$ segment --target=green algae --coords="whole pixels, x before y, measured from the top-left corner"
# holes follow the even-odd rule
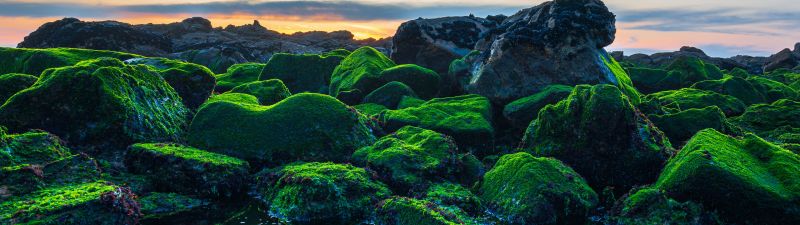
[[[215,88],[215,91],[220,93],[229,91],[230,90],[237,86],[259,80],[259,78],[266,64],[258,63],[243,63],[233,65],[228,68],[226,73],[222,74],[217,74],[215,77],[217,81],[217,84]]]
[[[420,224],[421,225],[449,225],[466,224],[471,225],[482,224],[470,217],[460,210],[456,208],[450,209],[425,200],[421,200],[405,197],[393,196],[393,197],[382,201],[378,206],[376,224],[385,225]]]
[[[0,167],[6,167],[27,164],[41,164],[51,162],[71,155],[71,152],[58,137],[45,132],[33,131],[20,134],[6,134],[2,131],[0,131]],[[0,130],[4,130],[6,128],[0,127]]]
[[[503,110],[504,117],[510,121],[513,126],[519,129],[524,129],[529,125],[531,121],[535,120],[540,110],[547,105],[557,103],[568,96],[572,91],[573,87],[562,85],[551,85],[546,87],[541,91],[533,95],[513,101],[505,106]]]
[[[692,137],[696,133],[703,129],[712,128],[724,133],[735,134],[741,133],[738,128],[727,120],[722,110],[715,106],[711,106],[701,109],[692,109],[664,115],[649,115],[649,119],[661,130],[669,137],[671,143],[683,143]]]
[[[732,96],[725,95],[710,91],[688,88],[676,90],[662,91],[645,96],[643,101],[655,105],[680,111],[695,108],[704,108],[708,106],[716,106],[722,110],[727,116],[734,116],[742,114],[745,110],[746,106],[742,101]]]
[[[8,48],[0,47],[0,74],[13,73],[22,73],[37,76],[47,69],[74,65],[81,61],[104,57],[116,58],[122,60],[133,58],[138,58],[143,57],[137,55],[112,51],[66,48],[31,49],[25,48]]]
[[[383,70],[396,66],[390,59],[372,47],[361,47],[342,60],[332,73],[330,81],[329,94],[347,103],[355,103],[360,102],[363,96],[382,86],[386,82],[381,82],[381,74]]]
[[[397,81],[408,85],[420,97],[424,99],[429,99],[436,96],[441,80],[440,76],[432,70],[412,64],[404,64],[388,68],[382,71],[379,76],[383,82]]]
[[[164,79],[178,94],[181,98],[184,105],[191,109],[195,109],[205,102],[215,89],[216,79],[213,72],[204,66],[192,63],[188,63],[183,61],[163,58],[137,58],[124,61],[130,65],[146,65],[154,67]]]
[[[382,105],[390,109],[396,109],[398,105],[403,98],[407,96],[413,97],[417,97],[416,93],[408,86],[400,82],[394,81],[386,84],[375,90],[369,94],[364,97],[363,103],[373,103]]]
[[[256,81],[247,83],[235,87],[231,89],[229,93],[240,93],[249,94],[253,96],[257,97],[259,104],[264,105],[271,105],[276,103],[284,99],[289,97],[291,94],[288,88],[284,84],[281,80],[273,79],[269,80]]]
[[[272,56],[265,66],[259,76],[259,80],[278,79],[282,80],[291,91],[295,93],[309,92],[314,93],[328,93],[328,85],[331,81],[331,77],[335,68],[351,53],[346,50],[337,50],[321,54],[295,54],[279,53]]]

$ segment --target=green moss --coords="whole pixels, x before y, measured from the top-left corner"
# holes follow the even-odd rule
[[[387,85],[382,86],[369,94],[363,99],[364,103],[374,103],[379,104],[391,109],[396,109],[401,100],[406,96],[417,97],[414,91],[409,87],[403,83],[394,81],[386,84]]]
[[[747,105],[762,103],[766,103],[767,99],[764,92],[761,91],[747,80],[736,77],[729,77],[719,80],[714,80],[702,81],[695,84],[690,88],[712,91],[725,95],[729,95],[737,98]]]
[[[348,56],[349,52],[345,50],[338,50],[323,54],[294,54],[280,53],[273,55],[267,63],[260,75],[259,80],[278,79],[282,80],[291,91],[295,93],[309,92],[316,93],[328,93],[328,85],[334,70],[344,58]]]
[[[6,48],[0,47],[0,74],[13,73],[22,73],[37,76],[45,70],[50,68],[54,68],[66,66],[71,66],[81,61],[105,57],[116,58],[122,60],[143,57],[137,55],[125,53],[109,51],[68,48],[29,49],[25,48]]]
[[[645,93],[652,93],[667,90],[673,90],[688,87],[695,83],[706,80],[715,80],[724,78],[721,70],[712,64],[708,64],[697,58],[693,57],[683,56],[674,61],[664,69],[632,68],[628,68],[628,71],[634,84],[637,88]]]
[[[0,200],[4,200],[9,197],[19,196],[50,187],[97,181],[101,175],[101,170],[94,159],[85,155],[73,155],[63,157],[57,160],[37,163],[38,164],[21,164],[9,167],[0,167],[0,188],[4,192],[0,196]]]
[[[239,93],[223,93],[225,94],[214,95],[205,102],[203,106],[217,102],[225,101],[228,102],[240,104],[246,104],[259,105],[259,101],[257,97],[249,94]]]
[[[214,102],[201,107],[191,124],[188,138],[191,145],[199,148],[221,153],[254,162],[279,164],[297,161],[328,161],[343,162],[357,149],[372,144],[375,140],[367,118],[332,97],[320,94],[300,93],[270,106],[233,103],[224,101]]]
[[[138,201],[141,206],[141,211],[145,220],[150,219],[156,219],[188,213],[200,209],[208,204],[208,202],[175,193],[170,193],[154,192],[142,197]]]
[[[426,101],[421,99],[409,96],[403,96],[397,106],[397,109],[402,109],[414,107],[418,107],[424,104],[425,104]]]
[[[770,133],[774,133],[773,131],[786,127],[790,130],[793,128],[800,128],[800,102],[785,99],[783,100],[779,100],[770,104],[758,104],[748,107],[744,114],[738,117],[732,118],[732,122],[738,125],[747,131],[753,132],[763,136],[763,137],[772,136]]]
[[[744,78],[745,79],[751,76],[746,70],[742,69],[737,67],[730,71],[728,74],[734,77],[740,78]]]
[[[395,110],[388,110],[381,114],[378,119],[391,131],[397,130],[407,125],[419,127],[436,131],[453,137],[460,146],[471,151],[474,148],[482,147],[479,151],[490,151],[494,138],[494,129],[491,124],[492,118],[491,104],[487,98],[477,95],[465,95],[454,97],[433,99],[415,107],[411,107]],[[473,152],[477,155],[482,155],[487,152]]]
[[[665,191],[671,197],[681,201],[689,200],[699,202],[706,206],[719,211],[721,216],[732,221],[756,224],[795,224],[800,222],[800,170],[800,156],[765,141],[753,135],[748,135],[741,139],[732,138],[711,129],[699,131],[676,156],[668,162],[654,187]]]
[[[653,123],[669,137],[671,143],[683,143],[692,137],[697,132],[704,129],[711,128],[725,133],[734,134],[739,133],[738,129],[732,124],[728,122],[721,109],[715,106],[711,106],[701,109],[690,109],[676,113],[661,115],[650,115],[649,118]]]
[[[152,143],[141,143],[132,145],[127,155],[148,154],[154,155],[150,157],[174,157],[202,164],[231,168],[247,166],[247,162],[239,159],[224,155],[205,151],[191,147],[174,144]]]
[[[573,87],[562,85],[551,85],[546,87],[540,92],[524,98],[513,101],[505,106],[503,112],[504,117],[510,121],[513,126],[519,129],[524,129],[529,125],[531,121],[535,120],[540,110],[549,104],[555,104],[568,96],[572,91]]]
[[[25,133],[8,135],[0,131],[0,167],[4,167],[15,166],[25,164],[42,164],[54,161],[71,155],[70,151],[59,138],[46,132],[32,131]],[[6,128],[0,127],[1,130]]]
[[[471,214],[478,214],[484,211],[480,198],[479,198],[466,188],[460,185],[451,183],[436,183],[438,184],[431,185],[426,192],[424,199],[442,206],[452,206],[457,207]]]
[[[178,60],[174,60],[163,58],[138,58],[125,61],[128,65],[148,65],[154,67],[164,79],[178,94],[181,98],[184,105],[191,109],[195,109],[208,99],[215,87],[216,80],[213,73],[207,68],[201,65],[186,62]]]
[[[695,108],[704,108],[710,106],[716,106],[722,110],[727,116],[733,116],[742,114],[747,106],[742,101],[732,96],[725,95],[710,91],[687,88],[682,89],[658,92],[645,96],[644,101],[654,105],[658,105],[662,107],[669,108],[679,111]]]
[[[262,200],[269,206],[268,213],[272,216],[294,222],[324,222],[328,223],[345,222],[356,222],[364,220],[373,212],[375,204],[379,201],[388,197],[391,193],[385,185],[371,179],[369,173],[363,169],[347,165],[315,162],[311,163],[293,164],[271,170],[266,170],[257,177],[257,192]]]
[[[371,117],[379,114],[385,110],[389,110],[386,106],[378,104],[372,103],[364,103],[366,104],[361,104],[353,106],[358,112],[364,115]]]
[[[633,104],[640,104],[640,95],[639,91],[635,88],[633,83],[631,79],[626,72],[618,62],[606,52],[604,51],[598,55],[599,59],[601,60],[608,70],[607,74],[613,75],[613,78],[610,78],[613,82],[628,98]]]
[[[428,201],[396,196],[380,202],[377,211],[377,219],[376,224],[383,225],[401,225],[406,224],[433,225],[482,224],[477,221],[456,208],[454,209],[449,209]]]
[[[441,79],[439,75],[432,70],[412,64],[404,64],[385,69],[381,72],[380,77],[384,82],[397,81],[407,85],[423,99],[429,99],[436,96],[437,93],[440,86]]]
[[[570,96],[555,105],[549,105],[540,111],[538,118],[531,123],[524,137],[522,146],[528,151],[538,156],[554,157],[570,165],[583,175],[592,186],[598,190],[611,187],[619,193],[623,193],[635,185],[647,184],[654,181],[660,167],[673,151],[668,139],[640,113],[636,109],[616,86],[608,85],[580,85],[575,87]]]
[[[375,49],[367,46],[358,49],[341,61],[341,64],[336,67],[331,76],[329,92],[331,96],[333,96],[347,103],[351,104],[360,102],[363,96],[371,92],[387,82],[381,82],[381,74],[383,70],[396,66],[390,59]]]
[[[35,224],[117,224],[126,222],[130,217],[121,212],[115,212],[111,206],[106,207],[101,200],[101,196],[106,193],[117,191],[118,187],[100,181],[95,182],[55,187],[41,190],[25,196],[16,197],[10,200],[0,203],[0,220],[8,222],[12,224],[20,223]]]
[[[243,63],[233,65],[228,68],[226,73],[222,74],[217,74],[216,77],[217,83],[215,91],[220,93],[229,91],[235,87],[243,84],[259,80],[259,76],[260,76],[266,64],[258,63]]]
[[[262,105],[271,105],[276,103],[290,96],[291,94],[288,89],[281,80],[273,79],[269,80],[256,81],[252,82],[243,84],[234,88],[229,92],[234,93],[243,93],[252,95],[258,98],[258,102]]]
[[[675,200],[668,197],[664,191],[654,188],[641,188],[643,189],[634,190],[631,195],[624,199],[617,207],[619,211],[616,215],[612,217],[610,222],[613,224],[690,224],[701,225],[724,224],[715,213],[707,210],[700,204],[691,201],[681,202]]]
[[[764,94],[768,102],[772,102],[782,99],[800,100],[800,95],[797,90],[786,85],[780,82],[764,78],[758,77],[751,77],[746,80],[751,83]]]
[[[33,85],[37,81],[37,77],[25,74],[15,73],[6,74],[0,75],[0,106],[9,98],[16,93]]]
[[[471,52],[459,59],[456,59],[451,62],[448,69],[448,74],[442,77],[442,85],[441,96],[449,96],[454,95],[458,93],[463,93],[462,86],[469,82],[471,76],[470,71],[472,68],[472,62],[476,61],[478,57],[483,53],[477,50],[470,51]]]
[[[478,190],[479,196],[492,214],[505,223],[514,224],[579,224],[586,223],[590,211],[598,204],[598,198],[596,194],[587,184],[580,175],[556,159],[534,157],[527,153],[516,153],[502,156],[493,169],[487,172]]]
[[[90,145],[99,149],[114,149],[105,147],[122,147],[138,141],[173,141],[181,138],[185,126],[188,111],[173,88],[169,86],[159,74],[150,67],[141,65],[128,66],[116,59],[103,58],[95,60],[85,61],[73,66],[48,70],[42,74],[35,85],[16,94],[0,107],[0,124],[5,124],[11,131],[20,131],[30,129],[43,129],[65,139],[70,145],[77,146]]]
[[[407,126],[400,129],[396,132],[380,139],[373,145],[356,150],[352,157],[355,164],[378,172],[381,179],[399,193],[402,193],[419,186],[426,187],[428,183],[446,180],[454,180],[458,177],[463,167],[456,145],[451,138],[433,131],[411,126]]]

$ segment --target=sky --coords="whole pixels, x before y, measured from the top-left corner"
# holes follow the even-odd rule
[[[176,22],[189,17],[200,16],[210,19],[214,26],[251,24],[255,20],[270,29],[285,33],[318,30],[324,31],[349,30],[358,38],[391,36],[402,22],[420,17],[429,18],[475,14],[479,16],[502,14],[511,15],[519,10],[540,4],[543,0],[307,0],[141,0],[131,1],[85,0],[62,1],[58,0],[0,0],[0,46],[13,47],[43,23],[67,17],[74,17],[85,21],[114,20],[135,24]],[[683,46],[694,46],[705,50],[709,55],[724,57],[742,54],[747,55],[767,56],[800,42],[800,13],[795,12],[800,6],[799,0],[604,0],[607,5],[617,16],[617,36],[615,42],[606,49],[624,51],[628,54],[674,51]]]

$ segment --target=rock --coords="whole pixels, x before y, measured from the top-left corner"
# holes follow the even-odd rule
[[[35,49],[9,48],[0,47],[0,74],[13,73],[20,73],[29,74],[35,76],[39,76],[45,69],[67,66],[71,66],[81,61],[103,57],[116,58],[122,60],[141,57],[137,55],[126,53],[107,51],[103,51],[83,49],[63,48]]]
[[[635,86],[639,88],[644,93],[652,93],[667,90],[674,90],[690,86],[693,84],[701,81],[722,79],[723,75],[719,68],[711,64],[707,64],[698,58],[690,57],[682,57],[675,60],[664,69],[632,68],[628,69],[630,76]]]
[[[450,183],[438,183],[431,186],[428,189],[425,194],[424,200],[429,201],[441,206],[449,206],[461,209],[469,214],[474,215],[484,212],[484,208],[480,199],[468,189],[461,185]]]
[[[712,64],[722,69],[728,70],[730,71],[739,68],[753,74],[760,74],[764,71],[762,68],[767,58],[765,57],[758,57],[739,55],[733,57],[727,58],[711,57],[706,55],[704,51],[696,47],[684,46],[679,51],[671,52],[661,52],[650,55],[640,54],[635,54],[630,56],[619,58],[615,57],[618,61],[633,65],[633,67],[662,68],[667,66],[682,58],[697,58],[708,64]]]
[[[717,93],[716,92],[687,88],[682,89],[658,92],[645,96],[643,99],[644,104],[651,104],[680,111],[695,108],[704,108],[708,106],[716,106],[722,110],[726,116],[734,116],[742,114],[747,106],[742,101],[734,97]]]
[[[240,104],[247,105],[249,104],[254,105],[258,105],[260,104],[257,97],[249,94],[239,93],[222,93],[224,94],[214,95],[201,106],[201,108],[206,105],[208,105],[217,102],[223,101]]]
[[[551,85],[546,87],[540,92],[533,95],[516,100],[508,104],[504,108],[503,113],[504,117],[510,121],[512,126],[523,131],[537,117],[540,110],[550,104],[555,104],[570,95],[573,89],[573,87],[561,85]]]
[[[752,77],[747,79],[755,88],[762,92],[766,99],[766,103],[773,102],[782,99],[800,100],[800,92],[799,92],[783,83],[776,81],[760,77]]]
[[[13,73],[6,74],[0,75],[0,105],[12,96],[18,92],[31,86],[36,82],[38,78],[27,74]]]
[[[366,116],[371,118],[379,114],[383,111],[388,109],[386,106],[374,103],[364,103],[366,104],[361,104],[353,106],[358,112]]]
[[[718,212],[725,220],[757,224],[794,224],[800,222],[800,212],[798,202],[800,190],[796,184],[800,181],[800,168],[790,165],[800,165],[800,156],[765,141],[750,133],[741,139],[732,138],[711,129],[707,129],[700,132],[692,138],[674,158],[670,159],[654,187],[665,191],[670,197],[680,201],[696,201]]]
[[[736,77],[731,77],[718,80],[711,80],[698,82],[691,86],[691,88],[696,89],[712,91],[725,95],[733,96],[740,100],[747,105],[750,105],[760,103],[766,103],[767,100],[763,92],[759,91],[753,84],[742,78]]]
[[[591,186],[598,190],[609,187],[619,194],[627,192],[631,187],[650,183],[655,180],[660,167],[674,151],[666,137],[641,113],[632,105],[628,99],[617,87],[610,85],[580,85],[575,87],[570,96],[555,105],[548,105],[539,112],[538,118],[531,123],[524,136],[522,144],[523,148],[539,156],[554,157],[573,167],[577,172],[583,175]]]
[[[305,222],[323,222],[329,223],[342,222],[355,222],[365,220],[373,210],[378,201],[387,198],[391,193],[385,185],[371,179],[369,173],[363,169],[348,165],[314,162],[287,165],[279,168],[263,171],[257,178],[257,186],[256,190],[261,200],[268,206],[267,213],[272,216],[280,219],[298,223]]]
[[[551,158],[540,158],[534,157],[527,153],[516,153],[502,156],[492,169],[487,172],[478,189],[479,196],[483,202],[500,221],[510,224],[582,224],[588,221],[589,213],[598,203],[598,197],[580,175],[559,161]]]
[[[746,110],[741,116],[732,118],[732,122],[743,128],[744,130],[758,134],[763,137],[767,138],[771,132],[781,130],[781,127],[800,128],[800,102],[785,99],[783,100],[779,100],[770,104],[758,104],[750,106]],[[785,131],[780,133],[790,133]]]
[[[166,55],[166,57],[173,58],[206,66],[214,73],[223,73],[230,67],[237,64],[246,63],[250,61],[243,55],[241,50],[235,47],[223,46],[219,46],[217,47],[213,47],[202,49],[196,49],[179,52]]]
[[[337,50],[322,54],[289,54],[283,53],[275,54],[267,63],[260,75],[259,80],[276,79],[280,79],[286,84],[290,91],[297,93],[307,92],[318,93],[328,93],[328,87],[333,71],[350,52],[345,50]]]
[[[259,80],[260,75],[266,64],[258,63],[244,63],[233,65],[228,68],[226,73],[216,75],[217,85],[214,90],[219,93],[227,92],[237,86],[247,83]]]
[[[392,51],[391,58],[396,62],[402,64],[416,64],[426,68],[430,68],[440,74],[447,74],[450,62],[454,60],[462,57],[471,51],[482,34],[498,25],[494,21],[472,16],[464,16],[462,17],[447,17],[431,19],[418,19],[405,22],[399,26],[392,40]]]
[[[195,147],[244,159],[257,164],[277,165],[298,161],[324,161],[345,162],[356,149],[373,144],[375,140],[367,118],[332,97],[319,94],[299,93],[271,106],[263,106],[222,101],[210,103],[200,108],[190,126],[188,138],[188,143]]]
[[[216,79],[211,71],[205,67],[201,65],[163,58],[135,58],[124,61],[128,65],[147,65],[155,67],[159,72],[166,82],[171,85],[179,95],[186,106],[191,109],[197,109],[199,105],[206,101],[215,89]]]
[[[380,74],[381,83],[387,83],[393,81],[398,81],[407,85],[423,99],[429,99],[436,96],[441,78],[437,73],[429,69],[411,64],[403,64],[383,70]]]
[[[116,59],[103,58],[81,62],[77,65],[49,70],[42,74],[35,86],[18,93],[4,105],[0,107],[0,124],[4,124],[12,131],[18,132],[29,129],[42,129],[63,138],[72,146],[86,147],[93,151],[106,152],[120,150],[133,142],[168,141],[178,140],[183,134],[189,110],[184,106],[179,96],[160,75],[150,67],[141,65],[126,65]]]
[[[414,126],[439,132],[452,137],[464,150],[468,150],[477,155],[482,156],[490,152],[493,145],[494,135],[494,129],[492,126],[492,114],[491,103],[484,97],[476,95],[461,96],[445,98],[436,98],[417,106],[409,107],[396,110],[389,110],[379,115],[377,119],[384,124],[388,131],[395,131],[405,126]]]
[[[733,124],[729,123],[721,109],[715,106],[711,106],[704,108],[699,108],[689,109],[675,113],[663,115],[647,115],[655,126],[662,130],[672,143],[677,145],[681,145],[696,133],[704,129],[712,128],[725,133],[734,134],[739,133],[737,128]]]
[[[335,97],[349,104],[356,104],[362,100],[363,96],[382,86],[385,82],[381,82],[381,71],[397,65],[387,57],[373,48],[369,47],[364,47],[357,50],[341,61],[340,65],[336,67],[332,74],[329,91],[330,95]]]
[[[558,0],[544,3],[536,7],[525,9],[507,19],[486,38],[484,44],[476,43],[476,50],[482,51],[481,56],[472,64],[469,82],[464,89],[470,93],[484,95],[497,104],[506,104],[513,100],[540,92],[544,87],[554,84],[572,85],[583,84],[597,84],[601,83],[618,85],[628,95],[633,99],[638,98],[638,94],[624,71],[614,59],[609,56],[603,48],[613,42],[615,31],[615,15],[611,13],[602,1],[596,0],[564,1]]]
[[[12,223],[61,224],[95,224],[102,225],[125,224],[134,224],[141,216],[138,205],[135,200],[136,196],[127,189],[99,181],[86,183],[54,187],[40,190],[25,196],[19,196],[0,203],[0,220]]]
[[[240,85],[232,89],[229,93],[240,93],[249,94],[254,96],[258,98],[259,104],[264,105],[271,105],[276,103],[291,96],[291,94],[288,89],[281,80],[275,79],[268,80],[256,81]]]
[[[31,131],[20,134],[7,134],[4,127],[0,126],[0,149],[4,149],[0,153],[0,167],[4,167],[19,166],[29,164],[45,164],[71,155],[70,149],[66,147],[64,142],[57,137],[46,132],[38,131]]]
[[[464,87],[465,87],[469,84],[473,67],[473,62],[477,61],[481,56],[481,52],[474,50],[463,57],[452,61],[449,67],[447,74],[442,76],[442,86],[440,90],[440,96],[447,96],[460,95],[465,93]]]
[[[129,24],[114,21],[84,22],[74,18],[65,18],[57,21],[46,23],[33,32],[17,45],[18,48],[46,48],[61,47],[84,48],[102,50],[108,50],[126,52],[151,56],[158,56],[166,54],[172,50],[172,43],[169,39],[154,33],[134,28]]]
[[[187,216],[202,210],[209,205],[209,202],[178,194],[172,193],[153,192],[139,198],[138,201],[141,207],[143,223],[153,223],[170,221],[169,218],[178,217],[187,217]]]
[[[764,72],[769,72],[781,68],[785,68],[790,69],[795,67],[799,65],[800,56],[798,58],[794,52],[787,48],[769,57],[763,67]]]
[[[354,164],[377,172],[380,178],[384,183],[389,184],[396,193],[405,193],[409,191],[417,191],[424,190],[429,184],[444,181],[453,181],[457,182],[456,178],[462,177],[462,172],[464,168],[464,164],[461,160],[460,154],[454,141],[449,137],[433,131],[415,127],[409,126],[400,129],[394,133],[379,139],[374,145],[362,148],[353,153],[352,160]]]
[[[181,145],[173,144],[150,143],[146,144],[141,143],[130,146],[125,158],[125,164],[129,171],[136,174],[146,174],[153,180],[159,191],[168,192],[173,192],[202,197],[222,199],[235,197],[246,191],[247,177],[249,165],[246,161]]]
[[[41,159],[43,161],[30,161],[30,164],[23,164],[7,167],[0,167],[0,189],[4,191],[0,195],[0,200],[4,201],[38,191],[43,189],[65,185],[92,182],[100,180],[102,171],[98,166],[98,162],[87,155],[83,154],[77,155],[68,155],[55,160]]]
[[[403,83],[395,81],[392,81],[377,89],[371,93],[364,97],[364,103],[371,103],[378,104],[390,109],[396,109],[403,97],[408,96],[413,97],[417,97],[416,93],[409,87]]]
[[[457,208],[449,208],[443,207],[429,201],[397,196],[381,201],[377,210],[377,218],[376,224],[381,225],[400,225],[407,224],[430,225],[440,225],[463,224],[472,225],[483,224],[465,214],[464,212]]]
[[[664,191],[653,188],[642,188],[634,190],[626,198],[615,205],[616,215],[611,218],[612,224],[681,224],[704,225],[720,225],[725,224],[719,219],[717,214],[708,210],[698,203],[690,201],[680,202],[667,196]]]

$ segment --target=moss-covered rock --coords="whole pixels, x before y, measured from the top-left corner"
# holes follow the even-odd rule
[[[731,134],[735,134],[740,133],[736,126],[728,122],[722,110],[715,106],[711,106],[701,109],[692,109],[664,115],[650,115],[649,118],[653,123],[669,137],[671,143],[678,145],[683,143],[691,138],[694,134],[703,129],[712,128],[721,132]]]
[[[631,191],[633,192],[615,206],[615,211],[609,222],[611,224],[667,224],[720,225],[725,224],[718,218],[717,214],[704,208],[702,205],[692,201],[680,202],[668,197],[664,191],[654,188],[642,188]]]
[[[245,161],[231,157],[175,144],[135,144],[130,147],[126,155],[125,164],[130,172],[149,175],[154,182],[158,190],[164,192],[173,192],[211,198],[230,198],[245,192],[246,187],[249,164]]]
[[[737,77],[729,77],[724,79],[703,81],[697,83],[691,86],[691,88],[712,91],[725,95],[733,96],[740,100],[747,105],[762,103],[766,103],[767,99],[763,93],[747,80]]]
[[[144,224],[164,223],[174,217],[185,217],[192,214],[196,211],[204,210],[202,208],[210,204],[209,202],[202,200],[174,193],[153,192],[141,197],[137,201],[139,202],[143,221]]]
[[[46,188],[24,196],[18,196],[0,203],[0,220],[14,224],[46,224],[50,225],[69,224],[89,225],[94,224],[134,224],[141,216],[138,205],[134,200],[135,196],[127,189],[106,183],[102,181]]]
[[[734,77],[743,78],[745,79],[751,76],[751,74],[747,71],[741,68],[737,67],[736,67],[728,73],[730,76]]]
[[[101,168],[98,167],[98,162],[86,155],[75,155],[63,157],[57,160],[40,162],[29,164],[24,164],[8,167],[0,167],[0,190],[4,190],[0,195],[0,201],[10,197],[20,196],[43,189],[51,187],[95,181],[101,179]]]
[[[81,61],[103,57],[109,57],[123,60],[142,57],[137,55],[125,53],[109,51],[84,49],[66,48],[33,49],[23,48],[8,48],[0,47],[0,74],[13,73],[22,73],[37,76],[47,69],[74,65]]]
[[[462,87],[467,85],[471,76],[470,71],[472,67],[472,63],[478,60],[482,52],[477,50],[473,50],[459,59],[453,60],[450,64],[446,75],[442,74],[442,88],[440,91],[440,96],[451,96],[465,93]]]
[[[282,80],[291,91],[295,93],[309,92],[316,93],[328,93],[328,85],[334,70],[350,52],[343,50],[339,50],[321,54],[295,54],[279,53],[272,56],[259,76],[259,80],[278,79]]]
[[[549,105],[540,111],[538,119],[531,123],[523,139],[523,147],[538,156],[554,157],[572,166],[598,191],[611,186],[615,191],[623,193],[635,185],[647,184],[655,180],[660,167],[672,153],[673,149],[665,136],[643,115],[636,110],[627,98],[617,87],[610,85],[580,85],[575,87],[570,96],[555,105]]]
[[[763,137],[776,136],[774,131],[778,130],[782,130],[781,134],[790,133],[795,128],[800,128],[800,102],[784,99],[768,104],[758,104],[748,107],[744,114],[738,117],[732,118],[732,122],[738,125],[747,131],[756,133]],[[770,137],[771,141],[775,141],[775,139]]]
[[[271,105],[276,103],[290,96],[291,94],[288,88],[284,84],[281,80],[271,79],[272,80],[253,81],[255,82],[246,83],[233,88],[229,93],[240,93],[249,94],[253,96],[257,97],[259,104],[264,105]]]
[[[460,185],[452,183],[436,183],[438,184],[431,185],[426,192],[423,199],[437,204],[443,206],[451,206],[459,208],[470,214],[475,215],[483,212],[484,210],[481,200],[468,189]]]
[[[531,121],[535,120],[540,110],[549,104],[555,104],[571,94],[573,87],[562,85],[551,85],[544,88],[541,92],[524,98],[513,101],[505,106],[503,112],[504,117],[510,121],[512,126],[518,129],[525,129],[529,125]]]
[[[215,91],[220,93],[229,91],[235,87],[243,84],[259,80],[259,76],[260,76],[266,64],[260,63],[243,63],[233,65],[228,68],[226,73],[216,75],[217,84],[215,88]]]
[[[695,201],[718,211],[724,219],[744,224],[800,224],[800,156],[763,140],[756,136],[749,134],[740,139],[727,136],[711,129],[707,129],[700,132],[691,139],[676,156],[668,162],[654,187],[665,191],[671,197],[680,201]]]
[[[712,64],[706,63],[697,58],[685,56],[679,58],[674,61],[664,69],[633,68],[629,68],[628,72],[635,86],[641,91],[645,93],[652,93],[667,90],[674,90],[690,86],[695,83],[706,80],[715,80],[723,78],[723,74],[719,68]]]
[[[445,134],[454,138],[460,147],[470,151],[479,156],[486,155],[493,145],[494,135],[494,129],[491,124],[492,118],[492,113],[491,104],[486,97],[475,95],[466,95],[454,97],[433,99],[418,106],[386,111],[378,116],[378,120],[387,126],[387,130],[394,131],[408,125],[433,130]]]
[[[415,189],[420,191],[427,187],[430,182],[449,181],[456,181],[461,175],[464,166],[455,143],[451,138],[437,132],[412,126],[408,126],[400,129],[396,132],[380,139],[373,145],[357,150],[352,156],[354,164],[376,171],[382,180],[389,185],[398,193],[402,193]]]
[[[121,149],[134,142],[171,141],[179,140],[185,127],[188,110],[183,104],[174,89],[168,85],[159,73],[144,65],[125,65],[117,59],[103,58],[102,59],[85,61],[73,66],[48,70],[42,74],[35,85],[18,93],[8,100],[5,105],[0,106],[0,124],[4,124],[11,130],[17,132],[29,129],[43,129],[64,139],[72,146],[92,146],[101,151]]]
[[[590,211],[598,204],[598,197],[580,175],[556,159],[534,157],[527,153],[516,153],[502,156],[492,169],[487,172],[478,189],[478,195],[489,209],[492,214],[505,223],[514,224],[586,224]]]
[[[386,84],[377,89],[366,96],[363,101],[365,103],[372,103],[379,104],[391,109],[396,109],[401,100],[406,96],[417,97],[416,93],[409,87],[403,83],[395,81]]]
[[[716,106],[722,110],[727,116],[734,116],[742,114],[747,106],[742,101],[732,96],[725,95],[710,91],[688,88],[683,88],[683,89],[658,92],[645,96],[643,101],[655,105],[679,111],[695,108],[704,108],[710,106]]]
[[[367,116],[370,117],[374,116],[379,114],[385,110],[389,110],[386,106],[378,104],[372,103],[364,103],[366,104],[361,104],[353,106],[358,112]]]
[[[224,94],[215,95],[211,96],[202,107],[206,105],[211,104],[217,102],[224,101],[234,103],[241,104],[260,105],[259,101],[257,97],[249,94],[239,93],[222,93]]]
[[[349,104],[356,104],[362,100],[363,96],[382,86],[385,82],[381,82],[381,74],[383,70],[396,66],[390,59],[372,47],[361,47],[342,60],[332,73],[330,81],[329,94]]]
[[[397,109],[402,109],[414,107],[418,107],[426,103],[426,101],[415,97],[407,96],[403,96],[398,104]]]
[[[776,101],[780,99],[785,99],[800,100],[800,93],[795,89],[784,84],[780,82],[764,78],[758,77],[751,77],[746,80],[754,85],[753,86],[760,90],[763,94],[768,102],[772,102]]]
[[[71,151],[64,144],[62,140],[57,137],[46,132],[36,131],[32,131],[21,134],[6,134],[4,127],[0,126],[0,167],[5,167],[16,166],[26,164],[39,164],[51,162],[71,155]]]
[[[216,83],[216,79],[213,72],[201,65],[163,58],[135,58],[124,61],[130,65],[148,65],[154,67],[161,75],[164,79],[178,94],[182,98],[184,105],[191,109],[195,109],[208,99],[214,90]]]
[[[379,225],[402,225],[407,224],[430,225],[455,225],[459,224],[470,225],[482,224],[470,217],[460,210],[456,208],[446,208],[429,201],[397,196],[393,197],[382,201],[378,206],[377,213],[377,217],[375,223]]]
[[[366,117],[332,97],[320,94],[302,93],[292,96],[271,106],[265,106],[235,103],[226,101],[214,102],[201,107],[191,124],[188,139],[191,145],[199,148],[232,156],[254,162],[273,164],[280,164],[297,161],[324,161],[345,162],[356,149],[372,144],[376,139]]]
[[[371,179],[369,173],[363,169],[348,165],[315,162],[311,163],[292,164],[270,170],[265,170],[257,176],[257,192],[261,200],[268,205],[268,213],[272,216],[294,222],[324,222],[328,223],[345,222],[357,222],[367,219],[373,211],[375,206],[379,201],[388,197],[391,193],[385,185]]]
[[[12,73],[0,75],[0,106],[9,98],[16,93],[31,86],[36,82],[38,78],[34,76],[26,74]]]
[[[429,99],[436,96],[441,80],[440,76],[435,71],[412,64],[404,64],[385,69],[381,72],[380,77],[383,82],[397,81],[408,85],[420,97],[424,99]]]

